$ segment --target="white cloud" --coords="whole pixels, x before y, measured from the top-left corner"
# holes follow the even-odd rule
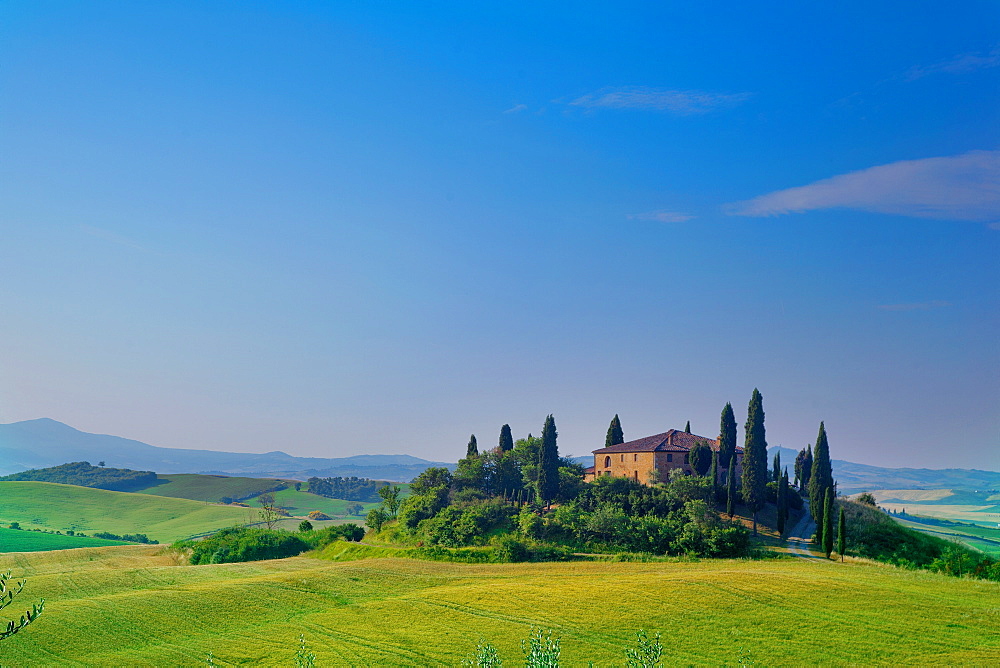
[[[995,46],[988,52],[972,52],[958,55],[950,59],[927,66],[912,67],[903,77],[906,81],[912,81],[929,75],[941,73],[960,73],[1000,66],[1000,46]]]
[[[750,93],[715,93],[693,90],[669,90],[644,87],[622,87],[618,88],[605,88],[578,98],[569,105],[589,108],[638,109],[670,112],[681,115],[702,114],[741,103],[750,97]]]
[[[666,211],[662,210],[636,214],[627,214],[628,219],[633,220],[652,221],[666,223],[678,223],[690,220],[695,216],[678,212]]]
[[[906,303],[879,305],[878,308],[882,310],[893,311],[903,311],[928,310],[951,306],[949,302],[937,300],[932,301],[917,303]]]
[[[728,206],[729,213],[746,216],[773,216],[790,213],[832,208],[846,208],[907,216],[982,222],[993,222],[1000,218],[1000,151],[974,151],[956,156],[901,161],[853,172],[818,181],[807,185],[774,192]]]
[[[503,112],[505,114],[512,114],[527,110],[528,109],[527,105],[523,104],[518,104],[508,109]]]

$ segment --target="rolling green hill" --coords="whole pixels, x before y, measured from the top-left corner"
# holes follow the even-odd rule
[[[1000,636],[995,633],[1000,584],[895,569],[889,566],[794,559],[649,563],[570,562],[566,563],[479,565],[392,559],[334,562],[305,557],[263,562],[202,566],[177,565],[177,555],[164,548],[133,546],[0,556],[0,567],[29,578],[20,605],[44,596],[47,610],[35,624],[3,644],[5,665],[204,665],[210,652],[215,664],[290,665],[301,633],[320,665],[457,665],[484,639],[496,644],[508,666],[521,663],[520,641],[534,628],[552,629],[561,638],[563,665],[621,665],[637,629],[664,632],[665,665],[957,665],[992,665],[1000,652]]]
[[[53,483],[31,482],[0,482],[0,524],[6,525],[13,521],[19,522],[24,529],[38,528],[83,531],[89,534],[99,530],[121,535],[142,533],[159,542],[169,542],[247,521],[247,510],[236,507],[213,505],[191,500],[111,491]]]
[[[5,528],[0,528],[0,553],[15,552],[29,552],[71,549],[89,547],[104,547],[118,545],[127,545],[127,542],[101,539],[88,536],[73,536],[39,532],[27,530],[17,530]]]
[[[216,503],[227,497],[234,499],[243,499],[283,485],[293,485],[295,481],[287,481],[269,478],[257,478],[201,474],[170,474],[156,476],[157,480],[153,485],[137,490],[138,493]]]

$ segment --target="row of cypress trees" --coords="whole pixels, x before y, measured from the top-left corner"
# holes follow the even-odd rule
[[[538,473],[536,487],[537,496],[539,501],[548,507],[557,494],[559,485],[559,457],[557,443],[557,433],[554,418],[550,413],[546,419],[542,429],[541,446],[538,453]],[[514,442],[509,424],[504,424],[501,429],[498,448],[502,452],[508,452],[514,449]],[[468,443],[466,457],[470,458],[479,457],[478,443],[476,436],[472,434]]]

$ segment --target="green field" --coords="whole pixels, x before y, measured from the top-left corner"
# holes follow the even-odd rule
[[[945,539],[958,541],[994,557],[1000,557],[1000,529],[970,524],[949,524],[939,525],[918,521],[922,518],[898,517],[893,518],[902,525],[915,530]]]
[[[31,531],[0,528],[0,553],[9,552],[27,552],[59,550],[88,547],[100,547],[129,544],[122,541],[113,541],[90,537],[72,536]]]
[[[138,491],[137,493],[176,498],[182,498],[205,502],[218,503],[224,496],[236,499],[252,494],[258,494],[281,483],[293,485],[295,481],[285,481],[276,479],[197,474],[171,474],[157,476],[158,484]]]
[[[875,565],[794,559],[649,563],[589,562],[479,565],[382,558],[340,563],[305,557],[264,562],[203,566],[179,566],[177,555],[164,548],[132,546],[2,556],[0,566],[29,579],[21,605],[38,596],[47,599],[45,613],[35,624],[3,644],[4,665],[203,665],[210,651],[217,666],[250,663],[290,665],[301,632],[320,665],[457,665],[484,638],[498,646],[507,665],[519,665],[520,642],[534,626],[554,630],[562,639],[563,665],[621,665],[636,628],[663,632],[667,665],[737,665],[741,661],[764,665],[992,665],[1000,654],[1000,634],[996,634],[1000,584]]]
[[[23,529],[39,528],[64,531],[68,530],[81,531],[90,534],[96,531],[105,531],[120,535],[142,533],[162,543],[170,542],[247,521],[248,509],[230,506],[215,505],[191,500],[104,490],[52,483],[32,482],[0,482],[0,525],[5,526],[14,521],[19,522]]]
[[[306,516],[310,511],[317,510],[333,517],[343,517],[360,523],[367,511],[380,505],[376,502],[360,502],[329,498],[303,491],[297,491],[291,487],[274,494],[276,503],[287,510],[292,516]],[[359,502],[363,508],[361,516],[347,516],[347,508]],[[259,501],[255,498],[247,501],[248,505],[259,507]]]

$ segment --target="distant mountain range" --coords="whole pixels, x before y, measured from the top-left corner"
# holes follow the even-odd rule
[[[165,448],[115,436],[86,433],[54,420],[44,418],[8,424],[0,424],[0,476],[35,468],[43,468],[76,461],[103,462],[112,467],[154,471],[158,473],[207,473],[256,477],[273,477],[305,480],[310,477],[356,476],[382,480],[408,482],[428,467],[439,466],[455,469],[455,464],[431,461],[407,455],[361,455],[339,458],[297,457],[278,451],[260,454]],[[884,468],[834,459],[832,463],[840,492],[845,494],[878,489],[957,489],[980,490],[1000,489],[1000,472],[962,469],[941,469]],[[792,474],[797,451],[786,448],[769,448],[769,464],[776,451],[780,451],[783,464]],[[593,457],[573,458],[587,466],[593,464]]]
[[[310,477],[358,476],[381,480],[408,482],[428,467],[439,466],[454,468],[455,464],[430,461],[408,455],[359,455],[341,458],[297,457],[278,451],[260,454],[223,452],[204,450],[165,448],[115,436],[86,433],[54,420],[44,418],[8,424],[0,424],[0,476],[35,468],[44,468],[70,462],[87,461],[94,465],[101,461],[112,467],[154,471],[158,473],[208,473],[257,477],[279,477],[305,480]]]

